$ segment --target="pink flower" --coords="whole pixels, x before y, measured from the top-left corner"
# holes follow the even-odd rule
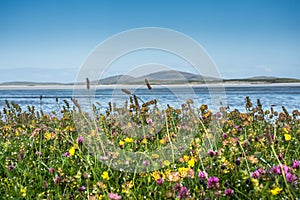
[[[66,157],[70,157],[70,153],[68,151],[64,154],[65,156]]]
[[[108,195],[109,199],[114,200],[119,200],[123,198],[119,195],[114,193],[109,193]]]
[[[214,188],[219,188],[219,181],[218,177],[217,177],[213,176],[215,177],[211,177],[208,179],[207,186],[209,189]]]
[[[84,140],[83,136],[81,136],[77,138],[77,142],[78,144],[82,144]]]
[[[83,192],[86,188],[83,186],[79,187],[78,190],[79,192]]]
[[[198,175],[198,177],[202,180],[207,179],[208,175],[206,172],[204,172],[200,171]]]
[[[252,178],[259,179],[260,175],[260,174],[257,170],[253,172],[250,172]]]
[[[162,178],[160,178],[156,180],[156,183],[160,186],[164,183],[164,179]]]
[[[275,166],[271,168],[271,172],[278,175],[282,174],[280,165],[276,165],[278,166]],[[287,165],[282,165],[282,166],[284,173],[285,174],[290,171],[289,167],[285,166]]]
[[[263,175],[265,172],[266,171],[260,168],[255,171],[253,172],[250,172],[252,178],[259,179],[262,173]]]
[[[294,169],[298,169],[300,165],[300,161],[295,160],[294,162],[293,160],[293,167]]]
[[[153,122],[154,121],[150,118],[147,118],[146,120],[147,124],[152,124]]]
[[[297,184],[297,176],[292,174],[288,172],[286,175],[286,180],[291,183],[293,184]]]
[[[181,186],[180,185],[179,183],[175,183],[174,188],[175,193],[176,192],[180,191]]]
[[[212,150],[209,150],[208,153],[211,157],[218,155],[216,154],[218,153]]]
[[[56,175],[53,179],[54,183],[57,184],[59,183],[60,179],[58,175]]]
[[[56,172],[55,171],[55,169],[53,168],[49,168],[49,172],[52,173]]]
[[[227,196],[232,196],[234,192],[234,190],[233,190],[229,188],[224,191],[226,197]]]
[[[188,198],[190,195],[190,191],[187,187],[183,186],[182,188],[181,186],[179,193],[177,197],[180,199]]]

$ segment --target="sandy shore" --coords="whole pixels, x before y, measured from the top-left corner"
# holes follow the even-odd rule
[[[184,85],[180,84],[164,85],[152,85],[153,88],[168,88],[193,87],[266,87],[270,86],[274,87],[287,86],[300,86],[300,83],[248,83],[242,82],[244,83],[229,83],[219,84],[215,83],[209,84],[196,84]],[[84,85],[77,85],[76,87],[73,85],[0,85],[0,90],[49,90],[72,89],[76,88],[77,89],[84,89],[87,87]],[[124,88],[146,88],[146,86],[144,85],[99,85],[95,86],[91,85],[92,88],[96,87],[98,89],[105,89]]]

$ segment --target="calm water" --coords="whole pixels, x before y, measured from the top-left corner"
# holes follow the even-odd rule
[[[245,97],[249,95],[254,105],[256,105],[256,100],[260,99],[263,105],[263,108],[270,108],[271,105],[274,105],[275,110],[281,111],[281,106],[285,106],[290,111],[296,109],[300,109],[300,86],[268,86],[260,87],[257,86],[253,87],[226,87],[226,93],[227,105],[232,109],[238,109],[244,111]],[[5,98],[9,101],[13,101],[19,104],[23,110],[27,108],[28,105],[34,105],[38,109],[40,109],[40,95],[42,95],[42,108],[44,112],[58,111],[59,108],[56,102],[57,97],[59,100],[59,105],[63,105],[63,100],[67,100],[71,103],[70,98],[72,97],[73,91],[69,89],[59,90],[0,90],[0,108],[2,109],[5,105]],[[157,89],[153,89],[154,93],[150,93],[147,89],[138,89],[133,92],[144,101],[147,101],[156,98],[165,105],[169,104],[173,106],[180,106],[181,103],[179,98],[167,88],[161,88]],[[122,93],[122,95],[112,89],[102,89],[96,91],[95,98],[94,100],[100,103],[103,110],[106,109],[109,101],[123,102],[129,97]],[[197,105],[206,104],[210,105],[211,96],[209,93],[207,88],[195,87],[193,92],[197,95],[192,97]],[[178,96],[187,98],[190,94],[185,93],[183,89],[178,90],[183,92]]]

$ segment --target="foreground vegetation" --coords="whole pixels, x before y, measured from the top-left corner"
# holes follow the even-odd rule
[[[300,140],[299,118],[300,113],[296,110],[289,114],[283,106],[282,111],[263,109],[259,101],[255,107],[249,98],[246,98],[245,112],[222,107],[219,112],[212,113],[207,106],[203,105],[199,108],[193,108],[193,101],[189,100],[179,108],[167,107],[161,111],[156,100],[143,103],[135,96],[125,90],[131,99],[121,108],[117,108],[112,104],[104,114],[99,112],[98,108],[94,105],[96,128],[92,125],[87,129],[81,128],[84,122],[78,120],[78,116],[84,119],[88,118],[87,114],[82,112],[77,102],[73,100],[74,108],[66,100],[60,109],[60,113],[53,112],[48,114],[29,106],[27,111],[22,111],[19,105],[7,102],[0,116],[0,193],[2,199],[206,199],[224,199],[228,198],[243,199],[295,199],[300,196],[299,182],[300,168],[299,144]],[[163,147],[170,149],[170,156],[158,153],[151,154],[148,160],[143,160],[143,166],[137,166],[132,170],[116,170],[117,166],[125,166],[120,164],[121,159],[129,166],[134,166],[139,162],[132,160],[126,160],[126,156],[119,160],[120,152],[152,152]],[[98,150],[89,146],[89,141],[101,142],[104,135],[106,139],[105,143],[114,148],[118,153],[111,152],[112,148],[105,149],[101,144]],[[143,127],[144,136],[137,136],[131,133],[135,131],[134,127]],[[119,115],[123,115],[131,122],[120,120]],[[181,145],[186,145],[182,152],[178,150]],[[160,119],[162,126],[158,126],[156,120]]]

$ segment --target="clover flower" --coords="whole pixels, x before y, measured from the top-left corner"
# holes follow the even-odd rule
[[[229,188],[224,191],[225,196],[227,196],[231,197],[233,194],[234,192],[235,191]]]
[[[60,179],[61,178],[57,175],[55,175],[55,177],[53,179],[54,183],[57,184],[59,183]]]
[[[198,177],[202,180],[207,179],[208,175],[206,172],[202,171],[201,170],[198,174]]]
[[[79,190],[77,191],[82,192],[86,189],[85,186],[82,186],[77,189]]]
[[[82,144],[84,140],[83,136],[79,136],[77,139],[77,143],[80,144]]]
[[[218,153],[212,150],[209,150],[208,153],[211,157],[218,155],[216,154]]]
[[[114,200],[119,200],[123,198],[119,195],[115,193],[109,193],[108,196],[109,199]]]
[[[288,182],[293,184],[297,184],[297,176],[294,174],[292,174],[288,172],[287,174],[286,172],[286,179]]]
[[[47,170],[51,173],[54,173],[55,171],[55,169],[53,168],[49,168],[49,170]]]
[[[278,175],[283,174],[281,173],[281,169],[280,165],[276,165],[278,166],[275,166],[271,168],[271,172]],[[290,170],[289,167],[285,166],[287,165],[282,165],[282,167],[285,175]]]
[[[65,156],[66,157],[70,157],[70,153],[68,151],[64,154]]]
[[[179,193],[177,197],[180,199],[188,198],[190,195],[190,190],[186,187],[184,186],[180,188]]]
[[[156,183],[160,186],[164,183],[164,179],[162,178],[160,178],[156,180]]]
[[[219,178],[214,176],[212,178],[211,176],[208,180],[207,185],[208,189],[219,188]]]
[[[300,161],[296,160],[294,160],[293,163],[293,168],[295,169],[299,169],[300,163]]]

